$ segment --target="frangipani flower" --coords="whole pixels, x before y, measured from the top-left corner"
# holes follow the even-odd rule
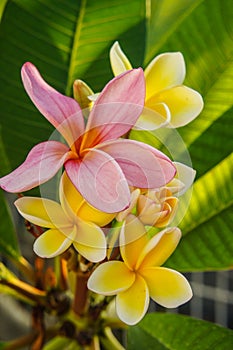
[[[74,213],[85,221],[90,221],[101,227],[102,227],[108,224],[115,218],[116,214],[114,213],[110,213],[102,212],[95,208],[90,205],[81,195],[77,190],[69,179],[66,173],[64,173],[62,179],[62,185],[66,201]]]
[[[120,250],[123,261],[110,261],[99,265],[89,278],[88,283],[88,288],[94,292],[107,296],[116,295],[116,311],[120,319],[127,324],[133,325],[139,322],[144,316],[148,309],[150,296],[156,303],[168,308],[174,308],[188,301],[192,296],[192,291],[190,285],[183,275],[174,270],[167,268],[161,266],[174,251],[181,237],[181,231],[177,228],[167,228],[149,239],[144,227],[136,217],[128,218],[122,228],[120,236]]]
[[[172,163],[176,166],[177,172],[176,177],[170,182],[161,188],[145,190],[139,189],[132,189],[131,195],[130,206],[116,215],[116,220],[120,222],[126,219],[127,216],[134,213],[144,225],[159,227],[164,227],[171,223],[175,215],[178,208],[178,199],[177,197],[186,192],[193,182],[196,173],[194,169],[184,164],[177,162]]]
[[[49,199],[33,197],[21,197],[15,201],[15,205],[20,214],[27,220],[37,225],[48,229],[37,238],[34,244],[34,250],[37,255],[44,258],[51,258],[61,254],[73,244],[74,248],[84,257],[90,261],[94,262],[98,262],[104,259],[106,255],[106,241],[105,236],[101,228],[91,221],[86,220],[85,210],[79,213],[78,211],[74,212],[67,201],[64,191],[63,181],[67,182],[66,175],[63,175],[61,179],[59,191],[60,200],[61,204],[58,203]],[[104,219],[104,213],[100,213],[103,221]],[[98,217],[98,212],[96,211],[94,216]],[[104,221],[108,220],[108,213]],[[88,204],[86,210],[89,211]]]
[[[38,144],[30,151],[24,163],[11,173],[0,179],[0,186],[8,192],[19,192],[26,191],[47,181],[64,165],[67,173],[73,184],[85,199],[93,206],[104,212],[117,212],[126,208],[129,204],[130,196],[129,185],[145,188],[159,187],[169,182],[175,175],[175,167],[164,154],[147,145],[133,140],[119,139],[133,127],[142,111],[144,103],[144,76],[141,69],[136,69],[126,72],[110,81],[99,95],[94,104],[85,127],[81,108],[75,100],[59,93],[45,82],[34,65],[26,62],[22,68],[22,77],[25,88],[29,96],[38,109],[55,127],[63,136],[68,145],[55,141],[49,141]]]
[[[152,130],[161,127],[180,127],[189,123],[199,115],[203,107],[203,101],[201,95],[196,91],[184,85],[183,84],[186,72],[183,55],[179,52],[159,54],[153,59],[145,69],[146,89],[145,108],[142,115],[138,120],[135,127],[139,129],[145,129]],[[110,60],[113,72],[115,76],[125,71],[132,69],[131,64],[121,49],[118,42],[115,42],[110,51]]]
[[[171,222],[175,215],[178,205],[178,198],[172,196],[172,192],[164,187],[159,190],[149,190],[141,195],[140,193],[137,203],[137,216],[144,225],[159,227],[165,227]]]

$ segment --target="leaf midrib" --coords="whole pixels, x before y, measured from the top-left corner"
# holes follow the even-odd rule
[[[73,40],[71,52],[70,57],[68,73],[65,94],[68,96],[72,95],[71,94],[71,89],[73,82],[72,80],[73,78],[75,66],[75,59],[77,51],[78,51],[79,39],[81,35],[81,32],[83,24],[83,20],[85,13],[87,0],[81,0],[79,12],[78,14],[76,26]]]

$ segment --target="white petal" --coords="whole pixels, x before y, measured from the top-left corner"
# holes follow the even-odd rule
[[[104,234],[100,227],[90,222],[86,222],[81,220],[77,218],[77,233],[75,238],[73,244],[77,251],[88,260],[94,262],[98,262],[102,260],[106,257],[106,239]]]
[[[21,215],[27,220],[34,224],[39,226],[48,228],[63,227],[68,226],[70,223],[62,208],[60,204],[54,201],[47,199],[43,198],[31,197],[26,197],[26,196],[16,200],[14,204]]]
[[[72,243],[72,238],[74,237],[75,233],[70,232],[70,238],[66,237],[63,233],[56,229],[52,229],[48,230],[38,237],[34,243],[33,249],[37,255],[43,258],[51,258],[57,256],[61,254],[69,248]]]
[[[113,73],[116,76],[128,70],[132,69],[132,68],[131,64],[126,56],[122,50],[118,42],[116,41],[113,45],[110,50],[110,61]]]
[[[155,57],[145,69],[146,87],[146,100],[161,91],[182,84],[184,80],[186,71],[185,70],[185,64],[183,56],[180,52],[173,52],[171,53],[167,53],[161,54]]]
[[[141,115],[134,126],[133,129],[138,130],[154,130],[165,126],[169,123],[171,119],[171,115],[168,107],[163,103],[157,103],[153,106],[145,106]]]
[[[175,195],[180,196],[183,194],[192,186],[194,179],[196,175],[196,171],[192,168],[182,163],[178,162],[173,162],[177,170],[176,178],[178,178],[184,185],[184,187]]]
[[[147,283],[149,288],[150,296],[154,301],[163,306],[167,308],[175,308],[183,304],[191,299],[192,295],[192,291],[190,286],[188,282],[184,276],[178,272],[174,270],[166,268],[160,267],[155,267],[141,270],[139,271],[145,279]]]
[[[114,295],[129,288],[133,283],[135,279],[135,273],[129,270],[123,262],[119,261],[109,261],[98,266],[91,275],[88,281],[88,288],[93,291],[100,294],[105,295]]]
[[[147,285],[144,279],[138,274],[135,281],[131,287],[125,291],[118,294],[116,298],[116,311],[119,318],[125,323],[129,325],[134,325],[140,321],[145,315],[149,305],[149,293]]]

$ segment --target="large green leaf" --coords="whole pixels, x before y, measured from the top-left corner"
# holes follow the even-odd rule
[[[187,209],[186,214],[179,226],[183,232],[184,236],[177,249],[166,264],[180,270],[187,271],[225,269],[232,268],[233,264],[233,244],[232,237],[233,217],[232,213],[233,193],[232,179],[233,167],[233,154],[232,154],[196,181],[193,188],[193,192],[190,204]],[[185,209],[185,199],[182,203],[181,213]]]
[[[188,126],[179,129],[180,133],[187,145],[191,144],[204,131],[217,119],[232,106],[233,80],[233,42],[232,38],[233,32],[232,18],[233,12],[231,1],[211,0],[207,0],[200,3],[186,18],[176,30],[169,37],[165,44],[160,47],[160,51],[181,51],[184,55],[187,66],[187,76],[185,82],[188,85],[199,91],[204,97],[205,107],[200,116]],[[222,133],[220,128],[219,133]]]
[[[99,91],[112,76],[108,56],[110,47],[115,40],[119,40],[123,47],[127,49],[135,65],[139,65],[143,62],[145,38],[145,0],[132,0],[128,1],[118,0],[109,1],[105,0],[100,1],[96,0],[12,0],[7,3],[2,20],[0,35],[0,57],[1,71],[0,100],[1,122],[5,147],[13,168],[20,164],[34,144],[47,139],[53,130],[47,121],[41,116],[28,98],[22,86],[20,78],[20,68],[25,61],[30,61],[36,65],[46,80],[58,90],[69,95],[72,93],[72,82],[77,78],[85,80],[94,89]]]
[[[137,326],[129,328],[128,333],[128,350],[146,349],[149,350],[197,350],[230,350],[233,346],[233,331],[208,322],[181,315],[173,314],[165,314],[155,313],[147,315]]]
[[[5,198],[4,199],[3,191],[0,191],[0,245],[0,252],[5,254],[10,257],[17,260],[20,258],[20,253],[17,239],[14,226],[12,222],[12,220],[9,208]]]
[[[181,27],[182,23],[192,12],[195,8],[202,0],[172,0],[174,1],[166,0],[160,1],[149,0],[147,3],[147,16],[148,20],[147,25],[147,42],[145,60],[146,65],[150,61],[153,56],[155,56],[159,49],[174,31],[177,27]]]
[[[232,107],[208,127],[190,146],[188,150],[193,163],[193,167],[197,170],[197,174],[196,178],[198,178],[215,166],[223,159],[229,155],[230,155],[233,149],[233,140],[232,136],[233,120],[233,107]]]
[[[2,190],[0,190],[0,252],[5,254],[9,256],[14,259],[18,260],[20,256],[19,248],[18,244],[15,230],[9,206]],[[8,159],[5,152],[4,146],[2,141],[1,132],[0,133],[0,154],[1,164],[0,177],[1,173],[9,171],[9,164]]]
[[[4,11],[6,4],[8,0],[1,0],[0,5],[0,21],[2,16],[2,15]]]

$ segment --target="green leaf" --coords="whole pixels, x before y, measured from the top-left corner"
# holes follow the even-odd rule
[[[230,155],[233,149],[233,140],[232,136],[233,120],[233,108],[232,108],[226,112],[208,127],[190,146],[188,150],[193,163],[193,167],[197,170],[197,174],[196,178],[200,177],[225,158]]]
[[[179,129],[180,133],[187,145],[192,143],[216,120],[232,106],[233,78],[233,51],[232,38],[233,32],[232,19],[233,11],[230,1],[212,0],[207,0],[201,2],[169,37],[164,45],[159,50],[163,52],[170,51],[181,51],[185,58],[187,69],[187,75],[185,84],[199,91],[204,96],[205,107],[200,116],[187,126]]]
[[[193,187],[193,192],[190,204],[188,208],[185,200],[181,202],[181,212],[186,211],[186,214],[179,226],[183,232],[184,236],[178,247],[166,264],[167,265],[183,271],[226,269],[232,268],[233,264],[233,244],[232,237],[233,213],[232,209],[233,195],[232,177],[233,167],[233,154],[232,154],[196,181]]]
[[[148,20],[147,27],[147,49],[145,59],[145,63],[147,64],[157,52],[158,50],[175,30],[177,27],[181,27],[183,22],[185,18],[189,16],[195,8],[202,0],[177,0],[169,1],[171,0],[155,1],[151,0],[147,2],[147,16]]]
[[[10,283],[18,279],[18,277],[11,272],[4,264],[0,262],[0,294],[6,294],[11,296],[30,305],[33,305],[33,301],[22,294],[18,292],[14,289],[6,285],[5,282],[9,282]]]
[[[1,0],[0,5],[0,22],[2,17],[7,1],[9,0]]]
[[[72,350],[76,350],[81,349],[76,341],[74,340],[69,339],[69,338],[57,336],[58,337],[55,337],[46,344],[44,345],[43,349],[46,350],[54,350],[61,349]]]
[[[17,240],[15,229],[13,223],[9,206],[4,195],[4,191],[0,190],[0,247],[0,252],[5,254],[10,257],[17,260],[20,258],[20,252]],[[0,132],[0,149],[1,169],[0,173],[5,171],[9,171],[9,164],[8,159],[6,155],[1,136]]]
[[[144,56],[145,34],[145,0],[132,0],[128,1],[118,0],[109,1],[75,0],[68,1],[64,0],[12,0],[7,3],[1,23],[0,38],[0,61],[2,73],[0,87],[0,107],[2,115],[1,122],[5,148],[10,160],[11,168],[15,168],[25,159],[26,155],[34,144],[46,140],[51,136],[53,129],[50,125],[36,109],[25,93],[20,77],[20,68],[25,61],[30,61],[36,65],[45,79],[54,87],[63,93],[71,94],[73,80],[78,78],[86,81],[95,91],[99,91],[113,76],[110,68],[109,57],[109,49],[115,40],[119,40],[123,48],[127,48],[133,63],[138,66],[142,63]]]
[[[199,320],[186,316],[175,314],[156,313],[152,314],[149,314],[136,326],[128,328],[128,345],[127,350],[135,350],[140,349],[157,350],[212,350],[230,350],[233,346],[233,331],[205,321]]]
[[[8,204],[6,201],[2,190],[0,190],[0,223],[1,221],[0,230],[0,252],[5,254],[10,257],[17,260],[20,258],[20,252],[16,235],[14,226],[12,220]]]

